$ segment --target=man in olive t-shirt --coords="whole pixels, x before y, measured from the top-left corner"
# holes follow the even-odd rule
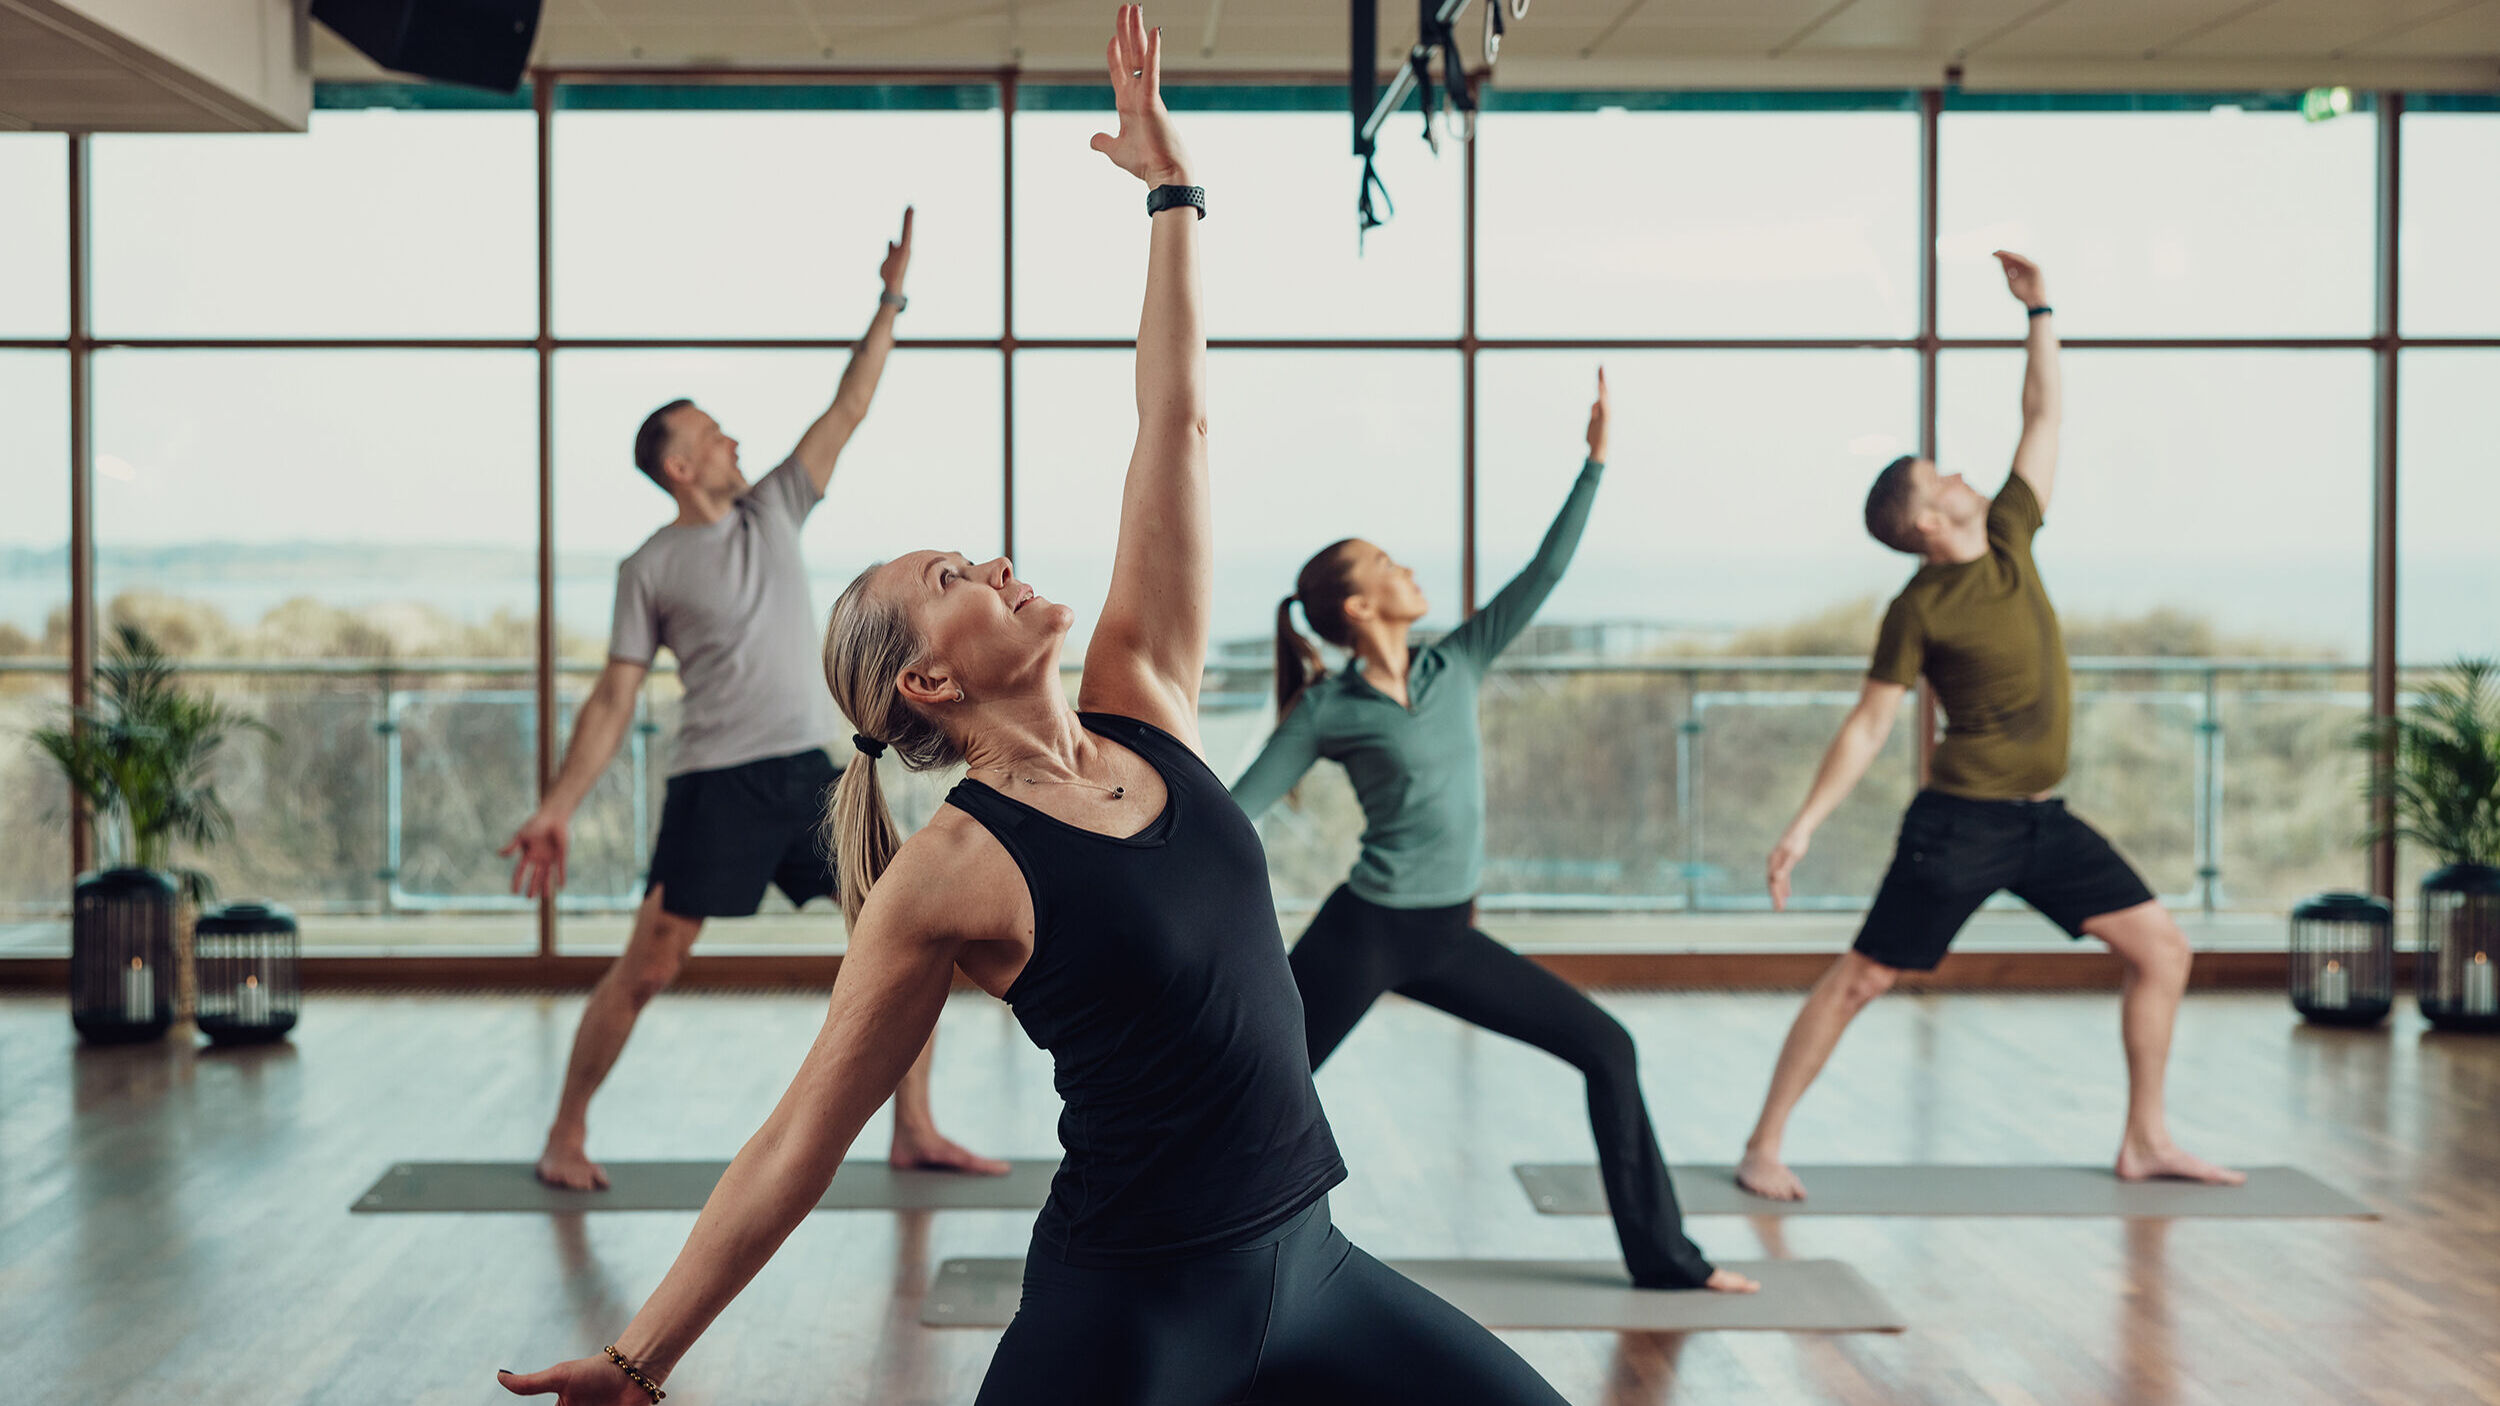
[[[1924,674],[1948,722],[1924,788],[1905,815],[1895,856],[1854,946],[1818,980],[1789,1032],[1737,1177],[1747,1191],[1775,1200],[1802,1200],[1806,1190],[1780,1156],[1787,1119],[1857,1013],[1907,971],[1934,970],[1961,926],[1995,891],[2010,890],[2070,934],[2102,941],[2123,960],[2122,1036],[2129,1076],[2129,1111],[2114,1169],[2123,1180],[2169,1177],[2236,1186],[2245,1176],[2190,1155],[2170,1140],[2164,1109],[2164,1078],[2171,1035],[2192,958],[2181,929],[2111,844],[2050,793],[2066,773],[2072,698],[2064,640],[2031,550],[2054,485],[2061,409],[2057,344],[2038,266],[1998,251],[2010,290],[2029,311],[2022,428],[2009,481],[1992,501],[1922,457],[1904,456],[1881,473],[1866,502],[1866,527],[1878,540],[1923,562],[1886,612],[1862,695],[1824,757],[1806,801],[1768,859],[1768,883],[1775,908],[1784,908],[1792,873],[1816,830],[1860,779],[1890,732],[1904,693]]]

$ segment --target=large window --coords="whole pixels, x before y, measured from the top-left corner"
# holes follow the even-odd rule
[[[1582,338],[1909,336],[1917,324],[1918,118],[1908,112],[1650,112],[1603,106],[1595,112],[1500,111],[1482,121],[1478,159],[1486,192],[1499,195],[1479,202],[1481,330],[1495,336]]]
[[[0,136],[0,201],[9,213],[0,223],[0,338],[59,337],[67,329],[67,145],[58,137],[12,134]]]
[[[199,682],[267,723],[274,737],[238,736],[220,757],[220,786],[237,822],[235,843],[204,861],[227,891],[274,896],[309,909],[422,911],[492,902],[506,887],[495,849],[532,803],[535,494],[530,466],[537,420],[531,359],[513,351],[134,351],[96,357],[96,594],[104,621],[144,625],[171,654],[197,665]],[[308,935],[316,943],[356,932],[335,922]]]
[[[101,334],[140,337],[522,337],[534,330],[534,145],[528,112],[322,111],[303,136],[115,136],[94,138],[95,330]]]
[[[1172,93],[1214,204],[1203,230],[1216,533],[1214,646],[1201,723],[1212,765],[1236,774],[1274,725],[1268,669],[1278,603],[1318,547],[1358,535],[1413,566],[1445,631],[1525,564],[1574,480],[1599,363],[1615,395],[1610,472],[1571,570],[1485,689],[1489,910],[1740,913],[1765,907],[1760,867],[1861,681],[1877,618],[1915,565],[1866,537],[1864,490],[1893,457],[1932,443],[1942,469],[1996,490],[2019,432],[2023,320],[1989,251],[2038,257],[2068,340],[2061,480],[2039,552],[2076,660],[2076,739],[2065,794],[2120,841],[2163,896],[2278,942],[2282,907],[2363,875],[2354,726],[2368,706],[2378,371],[2399,357],[2398,645],[2407,668],[2500,649],[2489,404],[2500,381],[2500,283],[2489,258],[2500,113],[2485,99],[2412,97],[2401,119],[2400,333],[2438,347],[2378,343],[2380,105],[2310,124],[2278,96],[2114,97],[1876,94],[1491,93],[1474,148],[1428,152],[1402,115],[1378,157],[1396,215],[1358,241],[1342,88],[1205,84]],[[316,948],[437,952],[538,950],[537,918],[494,853],[533,806],[542,724],[557,756],[606,653],[617,566],[673,514],[630,462],[634,429],[658,404],[687,395],[737,437],[750,480],[772,470],[831,399],[905,205],[917,212],[905,340],[803,541],[816,615],[865,564],[923,546],[1013,557],[1026,580],[1077,610],[1071,673],[1101,612],[1135,420],[1133,351],[1149,234],[1136,186],[1087,145],[1114,120],[1101,88],[995,82],[633,83],[583,75],[544,106],[420,89],[325,88],[305,136],[90,138],[90,315],[71,326],[69,140],[0,136],[0,399],[14,512],[0,528],[0,954],[56,949],[68,867],[56,778],[18,738],[67,699],[73,371],[90,372],[95,618],[148,624],[206,687],[270,723],[220,763],[241,837],[213,862],[226,886],[305,908]],[[627,931],[666,787],[681,692],[664,651],[619,756],[577,816],[558,950],[610,952]],[[1915,709],[1797,873],[1797,907],[1851,911],[1872,893],[1918,770]],[[1327,765],[1262,824],[1280,902],[1314,904],[1345,874],[1362,822],[1341,775]],[[706,950],[823,950],[839,923],[778,900]],[[907,826],[933,813],[949,777],[893,782]],[[556,671],[538,675],[541,552]]]
[[[1346,119],[1341,111],[1189,112],[1184,117],[1189,151],[1210,187],[1212,215],[1202,230],[1208,329],[1216,338],[1453,337],[1459,329],[1460,193],[1458,162],[1403,150],[1382,155],[1383,178],[1393,180],[1398,219],[1358,244],[1343,184]],[[1137,330],[1148,230],[1136,182],[1088,146],[1089,135],[1116,127],[1105,90],[1094,107],[1083,90],[1062,91],[1069,106],[1019,114],[1016,139],[1017,333],[1023,337],[1131,337]]]
[[[605,338],[854,337],[874,306],[877,264],[907,205],[917,209],[907,336],[995,337],[1001,329],[1002,250],[996,199],[1002,161],[998,111],[579,109],[610,94],[593,87],[570,91],[555,124],[555,324],[564,336]],[[784,89],[675,94],[709,101],[852,98],[849,90]]]
[[[2500,337],[2500,265],[2493,259],[2493,233],[2500,223],[2500,112],[2430,112],[2407,115],[2401,128],[2407,176],[2401,188],[2401,326],[2407,336]]]
[[[1948,111],[1941,125],[1938,254],[1941,332],[1952,337],[2020,337],[2019,323],[2008,322],[2005,284],[1990,251],[2010,248],[2043,262],[2065,336],[2315,337],[2367,335],[2373,308],[2373,117],[2364,113],[2313,125],[2291,111],[2256,111],[2221,101],[2204,111],[2106,112]]]
[[[59,724],[67,699],[69,483],[67,429],[67,358],[58,352],[0,352],[0,422],[14,426],[9,449],[11,512],[0,516],[0,795],[9,798],[0,809],[0,955],[50,955],[65,949],[66,931],[51,917],[66,906],[70,882],[66,784],[52,763],[20,740],[33,728]]]
[[[2036,552],[2078,655],[2176,654],[2361,659],[2369,647],[2371,397],[2369,356],[2355,351],[2087,351],[2064,352],[2064,420],[2054,497]],[[1942,360],[1938,467],[1994,494],[2008,473],[2018,432],[2024,358],[2020,352],[1961,352]]]

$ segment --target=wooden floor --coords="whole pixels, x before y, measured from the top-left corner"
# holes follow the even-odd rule
[[[578,996],[321,996],[289,1046],[241,1053],[78,1049],[58,1001],[0,998],[0,1374],[15,1399],[50,1402],[477,1403],[503,1400],[489,1374],[595,1351],[625,1321],[677,1252],[691,1215],[350,1217],[346,1205],[393,1160],[531,1157],[562,1072]],[[1901,1336],[1508,1334],[1572,1402],[2500,1403],[2500,1040],[2430,1035],[2409,1012],[2376,1033],[2304,1029],[2277,997],[2216,993],[2193,998],[2177,1050],[2173,1115],[2182,1140],[2217,1158],[2299,1164],[2381,1208],[2381,1222],[1709,1219],[1694,1230],[1714,1255],[1846,1258],[1908,1312]],[[1586,1158],[1590,1149],[1573,1075],[1535,1053],[1394,1000],[1367,1019],[1319,1082],[1355,1175],[1334,1199],[1339,1225],[1377,1254],[1544,1257],[1612,1253],[1605,1221],[1535,1216],[1507,1170],[1513,1161]],[[2107,995],[1944,995],[1889,998],[1864,1017],[1800,1115],[1790,1151],[1801,1160],[2100,1161],[2111,1151],[2119,1112],[2114,1002]],[[996,1334],[917,1327],[917,1297],[940,1258],[1022,1251],[1025,1214],[814,1215],[681,1367],[671,1403],[960,1403],[972,1399]],[[813,1032],[822,1001],[806,995],[684,994],[656,1003],[595,1112],[595,1152],[621,1158],[728,1156],[768,1108]],[[1673,1154],[1698,1161],[1734,1158],[1796,997],[1788,994],[1605,994],[1639,1039],[1653,1112]],[[938,1097],[949,1129],[990,1152],[1049,1155],[1056,1107],[1046,1067],[998,1004],[966,994],[944,1018]]]

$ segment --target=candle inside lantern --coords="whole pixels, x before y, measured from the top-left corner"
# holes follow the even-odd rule
[[[2319,973],[2312,1001],[2318,1008],[2338,1010],[2346,1008],[2350,1001],[2350,988],[2349,975],[2339,961],[2329,960]]]
[[[2500,976],[2486,952],[2477,952],[2465,970],[2463,1009],[2466,1014],[2488,1016],[2500,1012],[2500,993],[2496,993],[2495,982]]]
[[[155,1001],[152,972],[141,957],[133,957],[124,973],[123,1016],[125,1022],[136,1025],[152,1023],[155,1015]]]
[[[256,975],[247,975],[243,983],[236,990],[236,1020],[240,1025],[257,1026],[268,1024],[269,1008],[267,992],[259,983]]]

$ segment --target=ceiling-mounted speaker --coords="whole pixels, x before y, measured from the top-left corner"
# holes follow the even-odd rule
[[[538,27],[542,0],[313,0],[310,13],[366,56],[393,72],[508,93],[518,91]]]

